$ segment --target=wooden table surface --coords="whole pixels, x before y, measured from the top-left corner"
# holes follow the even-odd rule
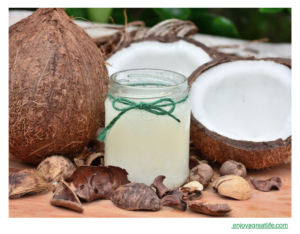
[[[53,193],[49,193],[40,195],[30,195],[22,197],[18,199],[9,200],[9,217],[157,217],[189,217],[208,218],[213,217],[197,213],[188,208],[184,213],[179,206],[165,206],[160,210],[155,212],[143,211],[128,211],[118,208],[109,200],[97,200],[90,203],[82,202],[84,210],[82,214],[75,211],[51,205],[50,203]],[[249,218],[254,217],[291,217],[291,163],[281,164],[273,168],[261,170],[249,170],[246,179],[248,182],[250,176],[257,179],[267,179],[274,176],[281,177],[283,184],[280,190],[273,190],[269,192],[263,192],[257,191],[251,184],[252,190],[251,199],[244,201],[240,201],[223,197],[217,193],[212,189],[211,184],[206,188],[200,201],[205,201],[217,203],[227,203],[234,210],[222,217],[245,217]],[[32,166],[17,162],[10,157],[9,165],[11,173],[24,168],[33,168]],[[214,179],[219,177],[218,171],[221,164],[215,163],[210,163],[215,172]]]

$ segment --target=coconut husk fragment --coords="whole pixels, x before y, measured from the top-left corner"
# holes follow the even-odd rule
[[[77,211],[81,213],[83,212],[83,208],[80,202],[80,201],[76,195],[71,189],[64,181],[60,181],[56,190],[51,200],[51,204],[56,206],[60,206],[63,207]]]
[[[47,181],[52,182],[57,182],[61,180],[62,179],[68,181],[72,180],[71,179],[72,175],[76,168],[74,164],[67,158],[62,156],[51,156],[42,161],[37,168],[38,171],[45,177]]]
[[[24,195],[40,194],[48,192],[53,188],[53,185],[46,180],[41,173],[36,170],[32,169],[25,169],[13,174],[9,175],[9,199],[19,198]]]
[[[118,207],[127,210],[139,210],[156,211],[160,209],[160,201],[158,197],[154,191],[148,186],[142,183],[130,183],[121,186],[116,190],[113,193],[111,197],[111,201]]]
[[[252,177],[250,177],[250,181],[251,183],[256,189],[260,191],[267,192],[273,189],[278,190],[280,190],[280,188],[282,185],[282,180],[278,177],[273,177],[267,180],[257,180]]]
[[[114,29],[118,31],[111,35],[94,38],[94,41],[99,48],[105,56],[105,58],[109,57],[111,54],[126,44],[130,43],[132,41],[150,37],[168,37],[172,36],[181,37],[188,37],[195,34],[198,30],[194,23],[190,21],[186,21],[175,19],[168,19],[157,24],[150,28],[145,28],[145,23],[141,21],[137,21],[131,22],[123,26],[107,26],[107,28]]]
[[[62,155],[71,158],[84,149],[99,128],[99,124],[104,124],[104,104],[107,94],[107,86],[109,78],[104,59],[100,51],[92,40],[82,28],[75,24],[71,18],[67,16],[64,9],[58,8],[40,8],[31,15],[13,25],[9,29],[9,152],[21,161],[37,165],[47,156],[56,155]]]
[[[97,167],[91,166],[81,166],[75,170],[72,176],[73,182],[76,189],[75,193],[82,199],[90,202],[96,199],[110,199],[112,192],[122,185],[126,184],[130,182],[127,177],[128,173],[123,169],[118,167],[110,166],[106,167],[102,166]]]
[[[241,141],[228,138],[210,130],[197,120],[192,113],[191,116],[191,124],[190,128],[191,138],[196,147],[209,159],[213,161],[217,161],[222,164],[230,159],[242,163],[246,168],[253,169],[258,169],[272,167],[287,161],[291,158],[291,136],[284,140],[280,139],[266,142],[261,142]],[[188,82],[191,88],[193,83],[197,78],[200,75],[211,68],[220,64],[236,61],[258,61],[262,60],[275,62],[291,68],[291,60],[283,58],[267,58],[257,59],[253,57],[243,58],[223,57],[214,60],[203,65],[196,69],[188,78]]]

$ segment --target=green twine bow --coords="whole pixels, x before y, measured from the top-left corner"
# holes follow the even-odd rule
[[[157,115],[167,115],[171,117],[178,122],[180,122],[180,120],[173,115],[172,116],[172,112],[175,110],[176,104],[177,104],[181,103],[187,100],[188,96],[188,95],[183,99],[177,102],[169,98],[163,98],[151,103],[143,103],[145,102],[136,103],[127,99],[123,98],[115,98],[108,93],[108,97],[113,99],[112,105],[115,110],[120,111],[120,112],[107,126],[101,133],[98,137],[97,139],[104,142],[105,141],[108,130],[111,129],[118,119],[124,114],[128,111],[134,109],[144,110],[150,113]],[[119,108],[116,105],[117,102],[128,106],[129,107]],[[172,108],[168,111],[162,108],[162,107],[166,107],[168,106],[172,106]]]

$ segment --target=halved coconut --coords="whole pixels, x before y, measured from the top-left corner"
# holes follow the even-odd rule
[[[188,79],[191,88],[189,97],[192,105],[191,128],[191,137],[196,147],[200,149],[202,153],[210,159],[223,163],[229,159],[241,162],[248,168],[258,169],[274,166],[282,162],[290,159],[291,155],[291,60],[287,59],[273,58],[258,59],[252,58],[222,58],[199,67]]]
[[[124,45],[124,46],[117,50],[106,60],[109,64],[107,67],[109,75],[122,70],[145,68],[161,69],[175,71],[184,75],[187,77],[198,67],[214,59],[218,58],[218,55],[209,48],[199,42],[189,38],[173,37],[150,37],[136,40],[135,40],[130,43]]]

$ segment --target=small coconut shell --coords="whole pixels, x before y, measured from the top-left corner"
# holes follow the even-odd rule
[[[76,195],[71,189],[64,181],[60,181],[56,190],[51,200],[51,204],[56,206],[60,206],[71,209],[77,211],[81,213],[83,212],[83,208],[80,202],[80,201]]]
[[[189,177],[187,179],[186,183],[192,181],[196,181],[200,182],[205,188],[211,182],[214,175],[214,173],[211,167],[206,163],[200,163],[199,165],[191,169],[189,173]]]
[[[251,196],[251,188],[248,182],[243,178],[239,176],[233,175],[229,175],[225,176],[222,176],[215,180],[212,186],[219,194],[224,196],[233,198],[239,200],[246,200],[250,198]]]
[[[246,177],[247,173],[245,166],[242,163],[234,161],[235,160],[228,160],[222,165],[219,172],[220,176],[229,175],[236,175],[240,176],[244,178]]]
[[[62,179],[68,181],[72,180],[71,179],[72,175],[76,168],[74,164],[67,158],[62,156],[51,156],[42,161],[37,168],[38,171],[45,177],[47,181],[52,182],[57,182],[61,180]]]
[[[233,210],[227,205],[229,204],[217,204],[205,202],[200,202],[202,203],[196,202],[189,202],[188,207],[189,205],[189,208],[199,213],[215,216],[218,216],[223,215]]]
[[[18,198],[26,194],[40,194],[48,192],[53,188],[53,185],[46,180],[41,173],[36,170],[32,169],[25,169],[13,174],[9,175],[9,198],[11,199]]]
[[[258,190],[260,191],[267,192],[271,190],[272,189],[280,190],[280,188],[282,185],[282,180],[278,177],[273,177],[267,180],[257,180],[252,177],[250,177],[250,181],[253,186]]]
[[[154,191],[148,186],[142,183],[130,183],[120,187],[112,193],[111,200],[117,207],[127,210],[141,210],[156,211],[160,209],[160,201],[158,197]]]
[[[47,156],[56,155],[63,155],[72,159],[76,153],[80,153],[93,137],[100,125],[104,123],[104,104],[107,94],[107,86],[109,78],[104,59],[100,51],[84,30],[73,22],[72,18],[68,17],[63,8],[40,8],[26,18],[9,27],[9,150],[18,160],[37,165]]]
[[[93,154],[92,154],[87,157],[85,164],[87,166],[103,166],[104,164],[104,153],[98,152]]]
[[[246,168],[253,169],[258,169],[271,167],[287,161],[291,158],[291,136],[284,140],[280,139],[267,142],[261,142],[241,141],[228,138],[221,135],[216,132],[211,131],[194,117],[193,112],[191,115],[191,138],[195,145],[201,152],[204,155],[210,160],[217,161],[223,164],[225,162],[230,159],[243,163]],[[220,64],[233,62],[234,61],[262,61],[260,60],[270,61],[284,65],[291,68],[291,60],[282,58],[267,58],[257,59],[253,57],[244,58],[230,57],[223,57],[214,60],[203,65],[196,69],[188,78],[188,82],[191,87],[199,75]]]

